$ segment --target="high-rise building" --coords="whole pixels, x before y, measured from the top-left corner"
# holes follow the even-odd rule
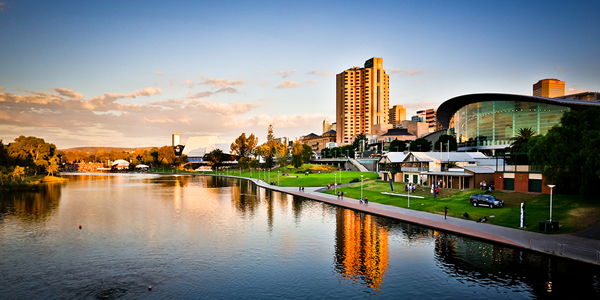
[[[181,144],[181,135],[179,133],[175,133],[173,134],[172,135],[172,145],[173,147]]]
[[[533,85],[533,96],[550,98],[561,97],[565,96],[565,82],[554,78],[555,79],[544,79],[539,81]]]
[[[389,102],[389,77],[383,68],[383,59],[374,57],[365,62],[364,68],[354,67],[344,71],[336,76],[336,122],[337,144],[347,144],[352,142],[355,136],[361,133],[370,134],[372,133],[374,125],[384,124],[388,124]]]
[[[403,120],[406,120],[406,108],[405,108],[401,105],[394,105],[393,107],[389,109],[389,124],[396,125],[400,124]]]
[[[437,112],[433,109],[429,109],[425,110],[421,110],[416,112],[421,122],[426,122],[428,125],[428,130],[430,133],[441,129],[441,126],[437,120],[436,113]]]

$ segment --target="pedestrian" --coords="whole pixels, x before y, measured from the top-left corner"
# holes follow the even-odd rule
[[[366,195],[364,198],[364,201],[365,205],[368,205],[368,200]]]
[[[445,219],[447,219],[447,207],[445,207],[444,211],[445,215]]]
[[[304,187],[302,185],[302,192],[304,192]]]
[[[343,200],[344,193],[342,190],[341,195],[341,199]]]
[[[416,192],[417,186],[415,185],[417,184],[413,185],[413,192]]]
[[[299,186],[299,191],[301,191],[301,186]]]
[[[480,181],[480,190],[483,190],[483,181]]]
[[[483,181],[483,190],[487,190],[487,186],[485,181]]]
[[[339,201],[340,197],[340,192],[338,192],[337,194],[337,198]]]

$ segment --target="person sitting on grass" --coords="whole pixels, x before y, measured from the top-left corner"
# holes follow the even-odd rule
[[[478,222],[482,223],[487,221],[487,216],[482,217],[484,218],[478,220]]]
[[[463,219],[468,219],[469,217],[468,213],[466,211],[463,215]]]

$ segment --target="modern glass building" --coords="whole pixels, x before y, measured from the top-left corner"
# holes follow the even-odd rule
[[[600,106],[600,102],[595,102],[557,98],[549,98],[507,94],[472,94],[455,97],[441,104],[437,112],[438,120],[444,128],[447,128],[457,137],[458,151],[476,150],[493,153],[495,149],[503,149],[511,144],[511,138],[516,137],[520,128],[532,128],[538,134],[544,134],[555,125],[559,123],[563,113],[571,109],[584,109],[591,106]]]

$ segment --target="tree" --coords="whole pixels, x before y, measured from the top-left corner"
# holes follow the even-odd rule
[[[217,148],[210,152],[207,156],[208,163],[213,171],[217,170],[218,168],[221,164],[223,160],[223,151]]]
[[[441,152],[442,151],[457,151],[457,145],[456,138],[450,135],[441,135],[438,139],[433,145],[435,150],[440,151],[440,144],[442,144]],[[449,150],[448,147],[448,142],[449,144]]]
[[[24,181],[25,169],[26,168],[16,165],[12,172],[12,174],[13,180],[17,179],[21,179],[21,183],[22,182]]]
[[[46,167],[46,171],[48,174],[48,176],[53,176],[59,169],[59,160],[57,156],[53,156],[49,161],[48,167],[47,165]]]
[[[252,153],[253,149],[257,146],[258,140],[254,135],[255,134],[251,134],[247,138],[244,132],[230,145],[231,153],[243,157],[248,157]],[[271,130],[272,135],[272,127]]]
[[[394,139],[391,143],[390,141],[389,151],[392,152],[402,152],[408,150],[406,141],[401,141],[397,139]]]
[[[513,141],[510,146],[510,149],[511,153],[521,153],[527,151],[526,147],[527,147],[528,142],[536,133],[536,131],[531,128],[520,128],[516,136],[510,139]]]
[[[38,169],[43,170],[48,163],[47,160],[53,156],[56,149],[55,144],[47,143],[43,139],[31,136],[27,137],[21,136],[16,138],[14,142],[9,145],[8,151],[9,155],[21,161],[22,163],[27,164],[33,167],[36,176]]]
[[[554,126],[543,136],[531,137],[527,144],[529,159],[532,165],[542,166],[546,182],[556,184],[556,189],[565,192],[575,192],[583,195],[597,193],[597,188],[600,184],[600,135],[600,130],[596,125],[600,120],[600,108],[587,108],[586,110],[578,111],[572,110],[564,113],[560,124]]]
[[[285,168],[287,166],[289,157],[289,152],[287,147],[282,143],[277,143],[275,155],[275,157],[278,163],[280,168],[283,167]]]
[[[176,158],[175,153],[173,147],[169,146],[164,146],[159,149],[158,150],[158,158],[159,162],[164,164],[171,165],[175,162]]]
[[[355,138],[352,144],[353,148],[354,149],[362,152],[365,149],[360,149],[358,148],[362,145],[361,141],[368,141],[368,140],[365,133],[364,132],[355,136]]]
[[[304,149],[303,145],[299,141],[295,141],[292,146],[292,162],[291,162],[294,167],[297,168],[301,167],[303,163],[303,157]]]
[[[418,139],[411,141],[409,150],[411,151],[420,152],[426,152],[430,151],[431,147],[431,143],[427,140],[423,138],[418,138]]]
[[[310,162],[310,160],[313,154],[313,150],[311,146],[306,144],[302,144],[303,148],[302,160],[304,164]]]
[[[152,162],[157,165],[159,162],[159,155],[158,150],[160,150],[156,147],[153,147],[150,151],[150,155],[152,158]]]

